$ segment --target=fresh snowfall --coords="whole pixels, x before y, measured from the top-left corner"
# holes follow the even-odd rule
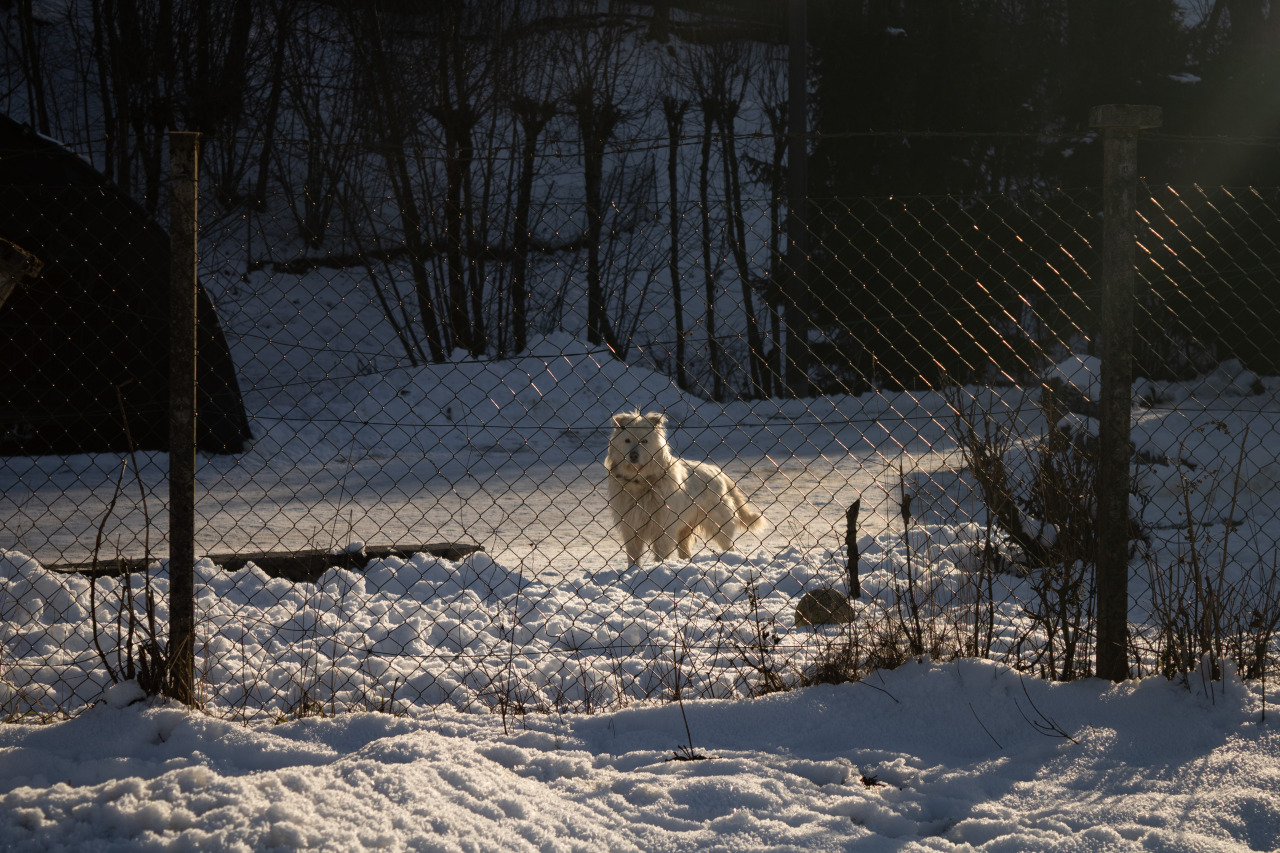
[[[122,579],[85,577],[48,568],[92,540],[101,513],[71,511],[109,497],[118,471],[87,458],[30,461],[3,469],[5,498],[32,508],[33,528],[0,545],[0,704],[11,724],[0,726],[0,850],[154,850],[737,850],[1242,851],[1280,848],[1280,738],[1268,685],[1232,672],[1173,680],[1150,674],[1118,685],[1091,678],[1054,683],[1018,669],[1029,579],[1002,575],[988,659],[915,657],[858,681],[759,694],[761,671],[772,660],[784,678],[804,669],[848,627],[797,628],[792,611],[805,590],[846,584],[845,508],[861,498],[859,614],[891,613],[907,560],[938,590],[958,595],[976,565],[984,518],[959,459],[944,395],[897,392],[812,400],[711,404],[682,393],[656,371],[615,360],[561,332],[539,338],[520,359],[344,372],[337,363],[286,376],[287,360],[256,357],[240,319],[300,342],[323,324],[278,299],[248,297],[226,315],[256,439],[247,453],[200,460],[200,554],[297,547],[357,550],[376,541],[468,541],[483,548],[457,561],[420,554],[371,561],[361,572],[332,568],[310,584],[270,577],[253,563],[231,572],[204,556],[196,564],[200,711],[146,699],[136,681],[111,679]],[[1136,513],[1148,523],[1151,565],[1172,565],[1190,511],[1225,566],[1274,565],[1278,450],[1272,401],[1280,383],[1229,366],[1193,382],[1135,387],[1135,396],[1161,404],[1134,410]],[[630,567],[608,529],[601,462],[609,415],[632,407],[668,413],[678,453],[715,460],[745,485],[771,525],[730,552]],[[1028,434],[1045,427],[1018,389],[972,389],[992,411],[1016,412]],[[146,511],[123,498],[110,520],[120,553],[136,547]],[[1089,394],[1098,366],[1086,356],[1067,358],[1046,377]],[[164,457],[144,454],[136,477],[164,501]],[[1153,593],[1136,558],[1132,620],[1140,632]],[[168,565],[150,573],[161,626],[167,618]],[[330,282],[344,311],[360,289]],[[909,490],[915,509],[905,528],[898,508]],[[323,302],[325,281],[301,286]],[[49,556],[24,541],[53,543]]]

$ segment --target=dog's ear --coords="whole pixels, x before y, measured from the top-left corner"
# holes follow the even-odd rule
[[[617,429],[621,429],[631,423],[635,417],[633,413],[623,412],[614,415],[612,419],[613,426]]]
[[[654,427],[661,426],[665,423],[665,414],[658,412],[651,412],[644,415],[645,419],[649,421]]]

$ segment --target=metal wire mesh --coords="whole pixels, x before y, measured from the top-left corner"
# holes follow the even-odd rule
[[[781,204],[770,198],[667,204],[631,194],[599,207],[546,194],[516,234],[502,205],[458,230],[444,204],[409,221],[402,204],[384,196],[281,194],[254,210],[203,202],[199,267],[208,303],[200,319],[202,451],[197,490],[197,679],[205,707],[244,718],[364,709],[418,712],[440,704],[517,713],[699,696],[740,696],[869,671],[914,656],[982,655],[1057,679],[1091,672],[1098,360],[1094,356],[1099,193],[1078,189],[967,196],[811,199],[810,256],[800,269],[788,265]],[[167,242],[135,206],[97,183],[87,188],[49,175],[7,207],[0,235],[45,264],[0,307],[1,534],[0,706],[8,716],[59,713],[93,700],[167,618],[165,390],[151,374],[165,364]],[[1132,653],[1139,673],[1183,673],[1204,652],[1264,672],[1278,611],[1275,584],[1276,382],[1273,294],[1280,223],[1275,189],[1147,187],[1143,198],[1132,471]],[[604,464],[617,412],[662,412],[669,451],[705,474],[731,505],[739,493],[766,521],[725,548],[713,526],[667,521],[638,562],[625,553]],[[803,357],[808,393],[792,397],[785,361]],[[676,522],[695,530],[689,554],[662,555],[659,539],[684,540]],[[795,317],[797,283],[807,287],[809,315]]]

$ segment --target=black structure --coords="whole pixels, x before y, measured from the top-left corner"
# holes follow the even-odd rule
[[[35,256],[44,265],[38,277],[20,284],[0,308],[0,455],[66,454],[129,450],[128,434],[137,449],[168,450],[168,389],[170,245],[168,235],[143,210],[78,155],[0,115],[0,236]],[[239,453],[251,436],[227,343],[208,295],[200,289],[197,313],[197,444],[201,450],[216,453]]]

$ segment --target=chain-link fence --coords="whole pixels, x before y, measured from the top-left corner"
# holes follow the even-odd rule
[[[809,200],[808,259],[788,258],[784,202],[770,198],[659,198],[635,190],[602,204],[543,189],[537,200],[409,206],[396,193],[278,194],[257,208],[203,197],[200,211],[196,478],[195,677],[198,702],[217,714],[249,718],[367,709],[414,713],[438,705],[506,712],[613,707],[636,700],[738,696],[860,674],[916,656],[982,655],[1056,679],[1093,673],[1096,617],[1101,191],[1029,189],[993,195]],[[0,235],[23,251],[12,292],[0,309],[0,422],[0,690],[4,715],[55,714],[95,700],[113,678],[165,678],[168,600],[168,240],[144,213],[87,170],[69,176],[65,157],[35,144],[0,157],[10,173]],[[1183,674],[1201,663],[1265,672],[1280,611],[1275,579],[1279,466],[1275,278],[1280,266],[1280,189],[1143,186],[1140,196],[1131,424],[1128,654],[1134,674]]]

